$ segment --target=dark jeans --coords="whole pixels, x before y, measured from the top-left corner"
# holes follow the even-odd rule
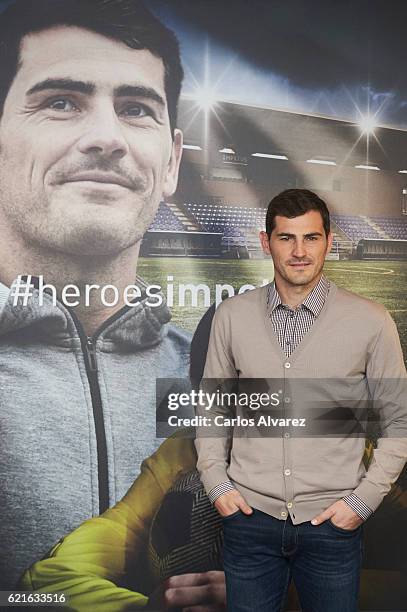
[[[286,594],[291,578],[295,583],[303,612],[356,612],[357,606],[362,549],[362,526],[352,531],[338,528],[328,521],[314,527],[309,521],[294,526],[290,518],[281,521],[255,509],[252,515],[246,515],[239,511],[223,519],[224,541],[224,567],[226,576],[227,608],[229,612],[279,612],[283,610]]]

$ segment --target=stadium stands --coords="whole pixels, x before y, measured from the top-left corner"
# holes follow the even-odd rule
[[[181,206],[173,204],[161,203],[155,219],[148,231],[153,232],[186,232],[190,234],[196,232],[217,233],[222,234],[222,247],[224,252],[230,253],[245,250],[252,256],[258,256],[261,252],[258,237],[258,231],[265,228],[266,209],[240,206],[230,206],[218,203],[198,203],[188,202]],[[334,252],[338,253],[340,257],[347,257],[356,255],[356,246],[360,240],[407,240],[407,217],[386,217],[382,216],[370,217],[359,215],[332,214],[331,217],[334,236]],[[156,250],[166,251],[163,243],[160,250],[156,244]],[[168,250],[176,251],[175,246]],[[201,245],[200,250],[205,247]]]
[[[379,238],[381,237],[378,231],[372,227],[366,219],[360,216],[338,215],[332,215],[332,219],[336,224],[346,235],[350,239],[357,242],[359,240],[365,238]]]
[[[407,216],[399,218],[391,217],[385,217],[381,216],[379,217],[370,217],[370,220],[380,227],[380,228],[389,238],[407,240]]]
[[[356,241],[363,239],[396,239],[407,240],[407,217],[389,217],[377,216],[373,217],[361,216],[337,215],[332,215],[332,219],[337,225],[351,240]]]
[[[184,205],[190,213],[209,231],[223,231],[225,227],[255,227],[264,228],[266,211],[265,209],[248,207],[188,203]]]
[[[184,231],[187,229],[185,226],[168,206],[168,205],[162,202],[159,206],[156,216],[153,222],[149,228],[149,230],[155,231],[159,230],[172,231]]]

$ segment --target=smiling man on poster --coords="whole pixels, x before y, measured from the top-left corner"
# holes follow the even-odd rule
[[[207,493],[223,519],[224,555],[228,610],[234,612],[281,611],[290,580],[294,580],[303,610],[315,612],[356,612],[362,552],[362,524],[377,508],[402,470],[407,458],[406,372],[396,326],[383,306],[339,288],[323,275],[324,260],[332,245],[329,214],[326,204],[314,192],[292,188],[278,195],[269,203],[265,229],[260,236],[264,252],[272,257],[275,271],[275,283],[226,300],[219,307],[213,319],[204,376],[208,382],[232,379],[278,379],[282,381],[281,415],[295,409],[300,416],[309,398],[307,389],[322,391],[322,403],[328,399],[333,408],[349,407],[341,401],[368,403],[371,398],[380,421],[380,432],[373,458],[367,471],[362,462],[365,445],[364,435],[347,433],[346,427],[332,435],[328,421],[325,435],[303,435],[288,427],[272,437],[255,435],[242,428],[229,429],[228,434],[199,427],[196,442],[198,457],[197,466]],[[214,414],[229,416],[228,407],[218,404]],[[204,405],[198,409],[199,414],[211,415]],[[310,401],[313,412],[319,407],[315,401]]]
[[[182,134],[176,127],[177,104],[183,75],[176,37],[137,0],[16,0],[0,16],[0,488],[1,521],[0,588],[11,589],[25,568],[48,551],[53,543],[84,520],[105,510],[122,497],[139,472],[139,463],[155,449],[155,381],[157,377],[188,375],[189,336],[167,323],[171,316],[165,304],[154,306],[146,297],[144,283],[135,276],[141,240],[156,214],[161,199],[170,197],[176,188],[182,147]],[[105,306],[94,289],[86,303],[86,288],[108,285],[122,297],[114,307]],[[79,303],[73,308],[60,301],[67,284]],[[131,287],[137,303],[125,306],[126,287]],[[40,281],[53,287],[40,303]],[[17,281],[19,274],[34,277]],[[17,291],[27,298],[14,300]]]

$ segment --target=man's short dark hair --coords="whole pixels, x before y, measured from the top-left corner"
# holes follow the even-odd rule
[[[330,231],[330,215],[326,204],[318,195],[311,191],[304,189],[289,189],[283,191],[272,199],[268,207],[266,217],[266,232],[270,238],[272,232],[275,227],[275,217],[280,216],[288,218],[294,218],[302,215],[311,210],[315,210],[321,213],[324,230],[327,237]]]
[[[20,67],[20,51],[22,38],[28,34],[38,32],[57,26],[74,26],[83,28],[121,42],[134,49],[146,49],[156,56],[162,59],[165,70],[165,89],[172,133],[176,123],[178,101],[183,77],[183,70],[181,65],[178,40],[173,32],[167,28],[149,11],[141,0],[15,0],[0,16],[0,117],[3,111],[5,101],[13,81]]]

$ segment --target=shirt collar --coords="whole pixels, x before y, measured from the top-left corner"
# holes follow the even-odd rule
[[[328,279],[322,275],[320,280],[314,288],[298,308],[305,307],[316,317],[318,317],[322,309],[329,291],[330,283]],[[269,285],[267,297],[267,306],[269,313],[273,312],[275,309],[283,304],[274,282]]]

